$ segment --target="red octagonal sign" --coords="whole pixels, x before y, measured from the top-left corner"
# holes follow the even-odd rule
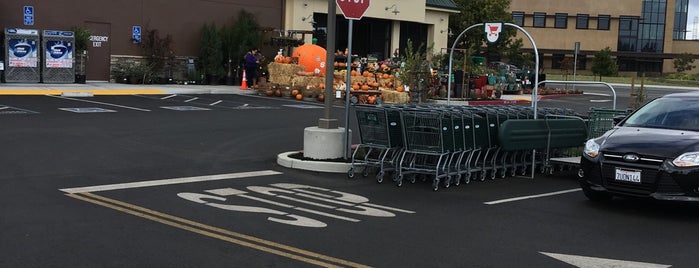
[[[370,4],[370,0],[336,0],[336,4],[340,9],[346,19],[351,19],[358,20],[362,18],[367,10]]]

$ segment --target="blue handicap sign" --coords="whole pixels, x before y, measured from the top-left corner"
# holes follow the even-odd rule
[[[34,10],[33,6],[24,6],[23,9],[24,25],[33,25],[34,23]]]
[[[137,44],[141,42],[141,26],[133,26],[132,29],[132,37],[133,43]]]

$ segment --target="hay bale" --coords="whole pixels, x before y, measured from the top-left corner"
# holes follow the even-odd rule
[[[295,75],[291,80],[291,84],[295,86],[307,87],[308,86],[316,87],[324,83],[325,80],[324,77],[314,76],[303,76]]]
[[[409,94],[406,92],[398,92],[394,90],[392,90],[380,89],[381,94],[383,102],[383,103],[398,104],[404,104],[409,102],[410,100]]]
[[[271,62],[268,66],[270,81],[271,82],[282,85],[292,85],[292,79],[296,76],[298,72],[303,71],[305,67],[294,64],[286,64]]]

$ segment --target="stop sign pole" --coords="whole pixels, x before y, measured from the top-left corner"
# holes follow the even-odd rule
[[[351,63],[352,63],[353,21],[361,19],[368,8],[370,4],[370,0],[336,0],[336,3],[342,12],[344,16],[348,21],[348,43],[346,84],[345,115],[345,127],[344,150],[344,157],[346,160],[349,156],[349,147],[350,149],[349,140],[350,140],[349,133],[349,122],[351,87]]]

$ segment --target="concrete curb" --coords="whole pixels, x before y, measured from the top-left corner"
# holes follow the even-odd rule
[[[277,155],[277,164],[278,164],[284,167],[312,171],[334,173],[347,173],[351,167],[351,163],[342,163],[322,161],[312,161],[295,159],[288,156],[292,154],[299,153],[298,151],[293,151],[291,152],[287,152],[281,153]]]

